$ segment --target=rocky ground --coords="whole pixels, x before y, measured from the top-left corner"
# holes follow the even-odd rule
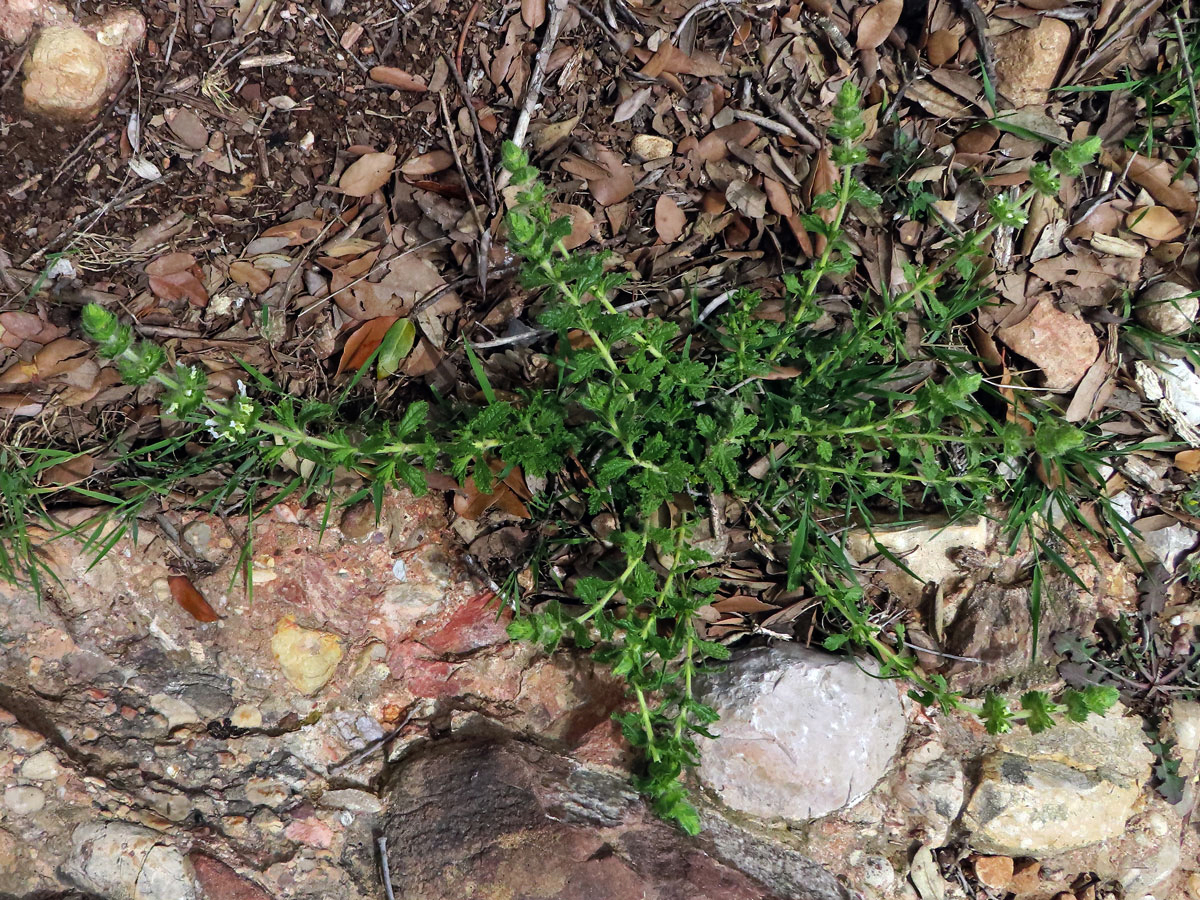
[[[386,859],[395,896],[409,898],[774,897],[825,900],[1007,896],[1181,898],[1200,886],[1200,843],[1189,820],[1190,799],[1171,805],[1155,791],[1142,720],[1119,706],[1104,719],[989,739],[974,720],[927,715],[899,687],[851,661],[785,642],[741,650],[705,692],[723,716],[720,739],[705,744],[699,771],[705,832],[695,843],[649,814],[628,783],[630,755],[609,715],[624,700],[614,680],[562,652],[550,657],[508,641],[490,595],[463,567],[440,500],[396,495],[379,524],[356,508],[321,536],[319,514],[283,505],[256,526],[252,602],[236,585],[237,522],[199,516],[183,524],[177,548],[156,534],[121,543],[93,569],[76,547],[57,542],[54,563],[64,587],[42,601],[7,589],[4,600],[0,743],[0,896],[34,898],[74,890],[114,900],[385,897],[380,861]],[[170,560],[181,551],[212,564],[210,574],[195,581],[218,618],[204,624],[169,599]],[[1200,704],[1180,702],[1171,710],[1187,767],[1200,749]]]

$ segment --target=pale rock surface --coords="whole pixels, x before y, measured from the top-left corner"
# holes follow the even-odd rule
[[[307,695],[315,693],[331,680],[343,655],[341,639],[337,635],[299,626],[291,616],[285,616],[278,622],[271,643],[271,649],[287,680],[301,693]]]
[[[1043,295],[1026,318],[1015,324],[999,328],[996,336],[1006,345],[1030,360],[1042,370],[1046,387],[1053,391],[1066,391],[1075,388],[1099,355],[1099,343],[1091,326],[1078,316],[1059,310],[1049,295]]]
[[[1045,104],[1049,96],[1049,90],[1056,85],[1056,79],[1072,40],[1072,29],[1065,21],[1044,16],[1035,28],[1018,27],[993,39],[993,45],[998,91],[1012,101],[1016,107]]]
[[[132,824],[113,822],[97,822],[77,826],[72,835],[72,855],[63,869],[65,875],[78,887],[101,894],[110,900],[194,900],[196,892],[195,884],[188,865],[180,852],[164,843],[163,836],[148,828]]]
[[[23,763],[20,770],[21,776],[30,780],[40,781],[51,780],[57,777],[63,770],[54,754],[47,749],[32,756]]]
[[[1041,734],[1015,733],[998,740],[996,750],[983,758],[979,779],[963,817],[971,848],[985,853],[1037,858],[1086,847],[1121,835],[1149,777],[1154,756],[1146,746],[1140,718],[1121,716],[1120,707],[1103,717],[1092,716],[1084,724],[1065,722]]]
[[[965,800],[966,784],[962,763],[936,741],[930,740],[909,750],[897,770],[891,794],[901,813],[890,818],[904,822],[906,833],[897,837],[918,837],[923,845],[942,846],[949,842],[952,827],[958,818]]]
[[[71,20],[70,14],[65,5],[51,0],[0,0],[0,38],[20,45],[26,41],[36,26],[65,23]]]
[[[1170,704],[1170,717],[1181,765],[1180,774],[1185,777],[1195,774],[1197,770],[1197,756],[1200,751],[1200,702],[1195,701],[1175,700]]]
[[[1160,352],[1156,360],[1150,361],[1139,360],[1135,362],[1134,371],[1135,380],[1140,391],[1146,400],[1156,404],[1161,414],[1175,429],[1178,436],[1193,447],[1200,447],[1200,377],[1184,359],[1173,359]]]
[[[905,732],[905,717],[894,683],[869,676],[855,662],[794,645],[737,652],[724,671],[706,680],[701,698],[721,715],[718,739],[701,743],[700,781],[729,808],[761,818],[798,822],[817,818],[861,800],[890,769]]]
[[[27,785],[14,785],[5,788],[3,797],[4,805],[12,816],[21,817],[30,815],[41,810],[45,804],[45,795],[40,789]]]
[[[1141,534],[1141,542],[1153,557],[1162,562],[1168,571],[1173,573],[1184,556],[1196,546],[1198,535],[1197,531],[1177,523],[1154,531],[1144,530]]]
[[[75,24],[57,15],[36,17],[31,21],[48,23],[35,35],[25,63],[24,99],[26,111],[64,122],[82,122],[92,118],[99,112],[110,92],[120,85],[128,74],[130,53],[140,45],[145,35],[146,24],[141,14],[131,9],[116,9],[96,20]],[[14,34],[27,33],[14,26]]]
[[[895,526],[878,526],[872,532],[859,527],[848,532],[846,546],[851,557],[860,562],[878,554],[877,543],[900,559],[916,578],[899,569],[889,581],[889,586],[904,599],[918,600],[926,583],[940,584],[959,573],[960,569],[950,555],[951,551],[961,548],[986,549],[989,537],[987,519],[980,517],[966,521],[952,523],[944,517],[935,516]]]

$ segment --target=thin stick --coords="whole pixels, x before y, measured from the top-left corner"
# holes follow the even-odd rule
[[[523,148],[534,110],[542,91],[549,59],[557,42],[568,0],[548,0],[548,19],[542,43],[535,58],[534,67],[527,86],[523,104],[511,137],[512,142],[519,148]]]
[[[490,153],[485,142],[477,111],[474,106],[471,95],[456,61],[452,59],[447,52],[443,51],[443,56],[448,63],[471,122],[476,140],[476,148],[484,173],[485,185],[490,213],[494,215],[497,209],[497,197]]]
[[[678,47],[680,38],[684,30],[694,17],[704,10],[723,5],[739,5],[743,0],[703,0],[695,4],[688,10],[680,21],[672,37],[672,43]]]
[[[384,888],[385,887],[386,900],[395,900],[390,875],[390,863],[387,851],[387,841],[386,836],[380,835],[377,841],[381,858]]]
[[[344,768],[354,765],[397,737],[414,717],[419,706],[415,704],[400,724],[382,737],[370,743],[364,748],[330,767],[328,771],[332,774]]]
[[[813,20],[825,34],[836,52],[844,59],[849,61],[854,58],[855,52],[835,22],[827,15],[817,13],[813,15]]]
[[[792,132],[798,139],[815,149],[820,149],[821,141],[792,113],[760,83],[756,87],[756,92],[759,97]]]
[[[482,302],[486,302],[488,253],[490,249],[490,234],[487,223],[481,216],[463,165],[454,133],[455,126],[450,117],[444,92],[439,92],[440,105],[456,168],[461,178],[477,229],[478,235],[476,246],[477,270]],[[490,175],[490,171],[484,166],[485,177]],[[490,198],[494,202],[494,192]]]

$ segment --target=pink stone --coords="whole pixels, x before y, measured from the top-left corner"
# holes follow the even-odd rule
[[[292,822],[285,830],[285,836],[291,840],[321,849],[327,849],[332,845],[333,833],[331,829],[318,819],[306,819]]]
[[[437,653],[461,653],[508,641],[506,626],[511,619],[511,612],[506,608],[497,617],[497,602],[492,591],[484,591],[467,599],[437,631],[425,636],[417,636],[421,643]]]

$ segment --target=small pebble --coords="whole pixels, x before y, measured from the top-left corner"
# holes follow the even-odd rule
[[[45,796],[42,791],[35,787],[29,786],[10,786],[4,790],[4,803],[8,810],[15,816],[26,816],[37,812],[45,806]]]
[[[22,777],[32,780],[52,780],[64,771],[51,751],[46,750],[35,755],[26,760],[20,770]]]

